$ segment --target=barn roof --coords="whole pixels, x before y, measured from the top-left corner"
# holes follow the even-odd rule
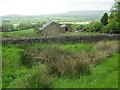
[[[52,23],[54,22],[48,21],[50,22],[46,22],[42,27],[43,30],[45,28]]]
[[[60,27],[62,28],[68,26],[66,25],[61,25]]]

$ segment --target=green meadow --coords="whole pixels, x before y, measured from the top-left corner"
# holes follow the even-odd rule
[[[111,40],[106,40],[102,41],[87,43],[65,43],[67,44],[59,43],[32,43],[34,42],[28,43],[29,41],[25,43],[18,43],[20,44],[14,43],[15,44],[9,43],[5,43],[1,44],[0,49],[0,58],[2,59],[0,63],[0,88],[6,89],[9,88],[37,88],[114,88],[118,88],[119,81],[118,80],[119,73],[118,58],[120,56],[119,45],[119,41],[115,40],[117,35],[119,35],[120,28],[117,26],[120,26],[120,21],[118,13],[120,5],[119,0],[116,0],[110,9],[110,11],[98,10],[92,10],[73,11],[68,12],[59,14],[39,15],[21,15],[11,15],[1,16],[0,19],[3,22],[0,22],[0,37],[4,39],[11,39],[28,37],[33,38],[31,37],[52,36],[57,36],[72,35],[87,35],[85,36],[92,35],[106,35],[115,37],[113,40],[109,38]],[[57,31],[58,24],[60,25],[65,24],[69,26],[64,26],[62,30],[64,29],[65,33],[61,33],[54,35],[48,35],[44,33],[40,29],[41,26],[45,27],[51,25],[48,23],[44,23],[50,21],[55,22],[56,26],[51,23],[53,27],[48,27],[51,32],[58,32],[59,28]],[[87,4],[95,5],[101,6],[102,3],[98,3],[94,0],[93,0],[93,4],[89,2]],[[65,2],[69,7],[69,4],[77,5],[80,3],[70,3]],[[73,32],[68,32],[71,25]],[[79,40],[78,37],[74,39]],[[68,38],[64,40],[70,40]],[[75,7],[77,10],[78,7]],[[37,6],[38,7],[41,5]]]
[[[2,87],[5,88],[118,88],[118,56],[120,55],[118,52],[118,42],[116,41],[101,41],[103,42],[91,43],[85,43],[57,44],[43,44],[39,43],[33,44],[11,44],[3,45],[2,50],[3,66],[2,83]]]
[[[0,36],[2,36],[3,38],[14,37],[12,38],[18,37],[16,38],[23,37],[37,37],[42,36],[38,34],[33,30],[35,29],[25,29],[27,30],[22,30],[7,32],[0,32]],[[91,32],[65,32],[67,33],[63,33],[56,35],[48,35],[51,36],[57,36],[60,35],[58,36],[65,35],[100,35],[105,33]]]
[[[28,29],[26,30],[21,30],[17,31],[5,32],[0,32],[0,33],[2,36],[3,37],[34,37],[38,35],[34,32],[34,29]]]

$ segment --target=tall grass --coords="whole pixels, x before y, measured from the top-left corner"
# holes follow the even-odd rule
[[[14,79],[20,74],[18,73],[17,75],[17,71],[20,70],[20,57],[19,52],[22,50],[17,46],[19,45],[5,45],[7,46],[3,46],[2,49],[2,84],[3,82],[2,87],[7,87],[13,80],[14,82]]]
[[[59,76],[76,77],[80,75],[82,73],[89,72],[89,66],[93,64],[98,64],[107,57],[112,55],[113,53],[117,52],[118,46],[119,45],[115,42],[113,43],[99,42],[99,43],[91,45],[83,44],[77,44],[73,46],[67,45],[56,47],[57,46],[47,47],[43,47],[33,48],[29,49],[28,54],[29,52],[30,61],[32,61],[32,60],[41,62],[43,64],[47,65],[49,68],[49,70],[52,75],[57,74]],[[75,51],[76,49],[76,53]]]
[[[118,43],[116,42],[99,42],[97,43],[91,43],[93,44],[88,43],[82,44],[84,43],[74,44],[45,44],[25,45],[12,45],[14,44],[3,46],[2,55],[3,53],[3,87],[16,88],[21,88],[19,87],[26,88],[41,88],[48,87],[46,88],[53,87],[85,87],[95,87],[111,87],[112,83],[115,88],[117,84],[117,77],[116,79],[117,70],[118,70],[116,65],[117,61],[116,54],[112,57],[113,54],[118,52]],[[109,57],[110,57],[112,58],[110,59],[105,59]],[[105,80],[103,79],[107,80],[102,84],[102,82]],[[111,77],[115,75],[115,78],[112,78]],[[100,86],[97,86],[97,84],[100,84]],[[111,79],[109,80],[110,77]]]
[[[48,72],[45,66],[43,65],[36,65],[36,66],[30,69],[23,68],[21,69],[25,72],[22,74],[20,74],[22,75],[18,77],[7,86],[7,88],[22,88],[20,87],[25,88],[49,88],[52,82],[52,78]]]
[[[91,74],[85,75],[83,75],[79,78],[63,78],[65,77],[57,78],[59,77],[54,78],[53,82],[51,86],[51,87],[56,88],[118,88],[118,57],[120,54],[114,54],[114,55],[105,59],[104,60],[102,63],[96,66],[96,65],[91,66],[90,71],[91,69]]]
[[[3,46],[2,53],[3,58],[2,75],[2,87],[5,88],[38,88],[49,87],[51,83],[51,79],[52,79],[48,72],[45,70],[47,70],[44,65],[39,64],[39,65],[34,62],[32,62],[30,57],[28,55],[26,58],[26,52],[23,51],[26,51],[22,49],[17,45],[10,44],[8,45]],[[32,64],[34,63],[34,65]]]

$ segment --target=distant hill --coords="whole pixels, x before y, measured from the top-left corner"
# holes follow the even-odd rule
[[[70,11],[65,13],[53,14],[37,15],[32,15],[33,16],[59,16],[63,15],[61,16],[66,15],[73,15],[86,16],[91,16],[95,15],[96,16],[100,16],[104,14],[105,12],[109,14],[111,12],[104,10],[83,10],[79,11]],[[29,15],[25,15],[13,14],[9,14],[11,15],[6,15],[1,17],[14,17],[25,16],[29,16]],[[31,15],[30,15],[30,16],[31,16]]]
[[[0,16],[4,18],[5,17],[18,17],[22,15],[16,14],[8,14],[10,15]]]
[[[82,11],[71,11],[63,14],[68,15],[76,15],[85,16],[83,15],[88,16],[102,16],[105,12],[109,14],[110,12],[109,11],[101,10],[86,10]]]
[[[52,21],[59,22],[65,22],[63,21],[72,22],[79,22],[94,21],[99,21],[101,17],[102,17],[105,12],[107,12],[109,15],[109,11],[104,11],[100,10],[100,11],[95,10],[91,10],[87,11],[86,10],[82,11],[72,11],[64,13],[56,14],[40,15],[31,15],[33,16],[23,15],[14,14],[3,16],[2,17],[3,21],[11,21],[8,23],[24,23],[28,22],[31,23],[42,22],[46,22],[50,20]]]

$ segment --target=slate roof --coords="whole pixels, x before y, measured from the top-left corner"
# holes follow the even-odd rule
[[[68,26],[66,25],[61,25],[60,27],[62,28]]]
[[[48,21],[50,22],[46,22],[42,27],[43,30],[45,28],[52,23],[54,22]]]

